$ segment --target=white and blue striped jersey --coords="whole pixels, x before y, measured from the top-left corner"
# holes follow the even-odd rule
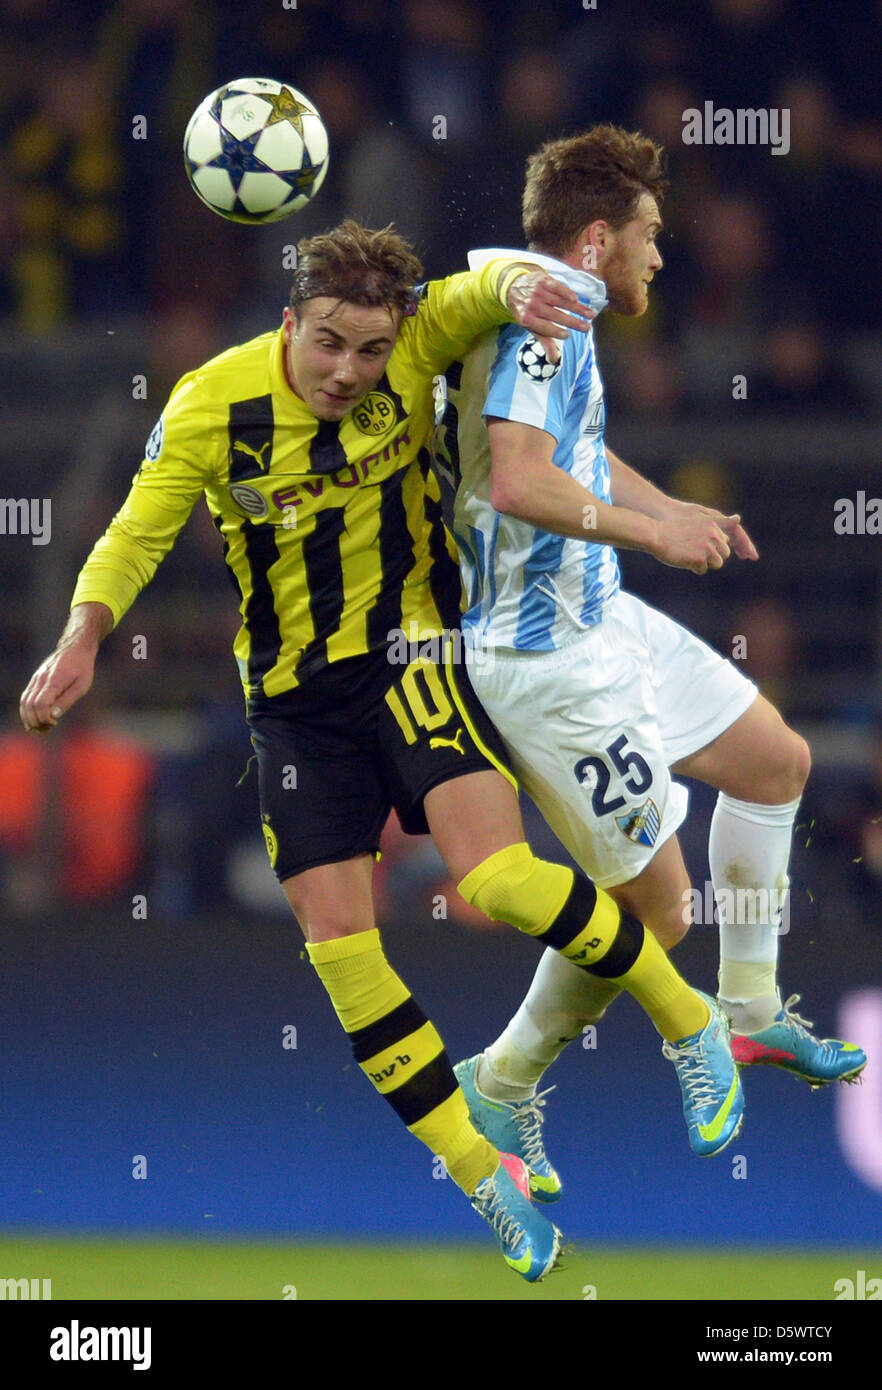
[[[491,416],[526,423],[551,434],[557,442],[552,459],[596,497],[610,503],[610,475],[604,448],[603,384],[597,366],[593,331],[572,333],[562,346],[561,362],[553,366],[530,334],[516,324],[482,334],[460,363],[454,363],[440,384],[433,455],[446,504],[445,513],[458,545],[464,591],[463,629],[470,644],[527,650],[554,650],[600,620],[604,607],[620,587],[618,559],[610,546],[562,537],[496,511],[490,503],[490,450],[484,417]],[[512,253],[539,265],[576,290],[581,302],[599,312],[607,302],[604,284],[591,274],[542,255],[491,250],[470,253],[470,269],[479,270],[488,260]]]

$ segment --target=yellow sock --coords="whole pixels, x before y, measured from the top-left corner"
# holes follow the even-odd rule
[[[638,1000],[666,1041],[675,1042],[700,1030],[709,1020],[709,1010],[702,997],[683,980],[653,936],[629,914],[622,913],[612,897],[567,867],[535,858],[528,844],[524,842],[509,846],[484,860],[457,886],[463,897],[493,918],[507,922],[554,949],[586,971],[619,984]]]
[[[440,1036],[385,959],[378,931],[373,929],[342,938],[307,944],[307,952],[348,1035],[357,1063],[413,1134],[444,1160],[451,1177],[468,1195],[499,1166],[498,1152],[471,1124],[464,1095],[458,1085]]]

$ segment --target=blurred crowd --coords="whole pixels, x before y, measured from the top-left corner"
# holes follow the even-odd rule
[[[121,366],[120,380],[141,369],[151,382],[143,438],[176,378],[225,346],[275,325],[288,292],[285,247],[352,214],[371,226],[394,221],[435,276],[461,268],[472,245],[521,246],[519,207],[525,157],[545,140],[609,121],[645,131],[668,149],[671,189],[663,207],[665,267],[653,286],[650,311],[640,320],[603,319],[597,328],[612,414],[640,422],[739,419],[733,379],[746,379],[746,418],[855,424],[882,416],[882,86],[882,0],[679,0],[667,9],[650,0],[340,0],[257,0],[235,7],[218,0],[0,0],[0,325],[26,378],[48,342],[114,332],[143,349],[143,361]],[[14,906],[37,910],[48,893],[87,903],[149,879],[169,911],[180,914],[224,895],[274,893],[257,829],[245,857],[234,853],[241,826],[254,814],[254,787],[230,791],[249,755],[229,646],[235,623],[207,513],[197,508],[186,538],[164,565],[162,583],[139,600],[137,631],[150,633],[150,662],[134,663],[123,636],[108,642],[96,688],[72,716],[62,750],[6,732],[0,739],[0,865]],[[301,88],[317,104],[330,133],[331,167],[316,202],[289,221],[257,229],[227,223],[204,208],[186,184],[181,147],[186,120],[201,98],[223,81],[269,75]],[[803,584],[790,588],[778,536],[755,589],[734,569],[724,608],[721,588],[679,588],[680,576],[654,569],[649,596],[727,651],[743,637],[745,668],[789,714],[805,709],[806,673],[837,659],[817,645],[826,625],[805,609]],[[865,894],[882,902],[882,762],[839,802],[830,842],[853,848]],[[380,882],[387,911],[433,910],[438,894],[463,913],[430,845],[404,847],[392,826]],[[198,708],[199,732],[178,755],[157,756],[123,737],[97,736],[111,688],[117,705]],[[789,148],[683,143],[684,111],[720,107],[789,110]],[[121,498],[138,459],[120,449],[100,494],[87,494],[63,521],[78,565]],[[745,484],[721,460],[683,458],[665,482],[674,492],[728,508],[739,505]],[[865,569],[839,578],[838,599],[848,598],[854,666],[865,660],[866,616],[880,601],[868,592]],[[0,627],[18,676],[31,672],[24,603]],[[819,548],[832,538],[827,498],[799,521],[816,525]],[[18,583],[20,563],[6,541],[0,583]],[[84,387],[57,374],[52,389],[77,403]],[[861,710],[839,711],[872,721],[878,692],[866,689]],[[33,401],[42,409],[45,385],[33,369]],[[55,486],[56,459],[45,456],[46,488]]]
[[[811,0],[684,0],[664,10],[650,0],[588,5],[566,0],[341,0],[225,6],[218,0],[1,0],[0,89],[5,135],[0,160],[0,314],[30,334],[45,333],[71,316],[142,315],[174,368],[276,314],[283,297],[281,247],[349,213],[376,225],[392,220],[414,241],[430,274],[450,273],[474,243],[520,245],[519,200],[525,156],[545,139],[609,120],[645,130],[669,149],[672,186],[665,209],[667,262],[646,320],[608,328],[611,385],[623,374],[614,346],[627,350],[629,405],[638,412],[664,416],[718,402],[722,382],[744,372],[753,402],[794,416],[807,407],[850,416],[882,409],[882,364],[866,338],[881,322],[875,271],[882,253],[882,109],[877,64],[882,45],[881,0],[850,0],[845,8]],[[305,89],[326,120],[331,140],[331,170],[315,206],[282,227],[255,230],[226,225],[196,202],[182,174],[181,138],[188,116],[202,96],[223,81],[242,75],[272,75]],[[714,107],[789,110],[789,151],[775,156],[768,147],[683,144],[684,111]]]

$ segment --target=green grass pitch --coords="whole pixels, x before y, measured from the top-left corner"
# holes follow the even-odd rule
[[[539,1286],[528,1286],[491,1250],[444,1245],[326,1244],[169,1239],[71,1239],[8,1234],[0,1237],[0,1279],[51,1279],[52,1300],[307,1300],[311,1301],[564,1300],[833,1300],[835,1281],[861,1269],[882,1274],[882,1252],[841,1250],[818,1252],[767,1250],[576,1248],[564,1256],[563,1267]]]

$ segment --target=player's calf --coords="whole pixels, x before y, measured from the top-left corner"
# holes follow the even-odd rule
[[[535,857],[526,842],[509,845],[478,864],[457,886],[465,899],[495,919],[505,921],[557,951],[585,973],[613,982],[634,995],[665,1039],[671,1042],[694,1033],[706,1025],[709,1012],[701,997],[680,976],[653,935],[582,874]]]
[[[386,960],[376,929],[336,939],[307,944],[307,951],[348,1036],[357,1064],[414,1136],[444,1160],[448,1172],[492,1230],[508,1264],[531,1283],[543,1277],[556,1262],[560,1248],[560,1233],[530,1206],[528,1172],[519,1159],[510,1155],[502,1168],[497,1148],[471,1124],[467,1103],[438,1034]]]

